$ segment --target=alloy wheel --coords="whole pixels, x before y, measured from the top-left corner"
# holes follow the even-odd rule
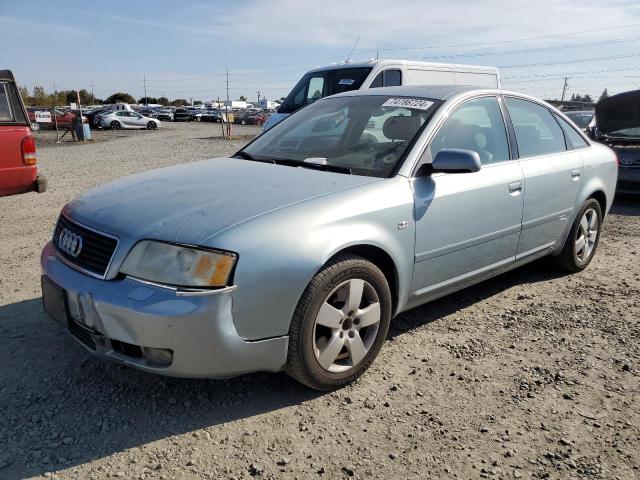
[[[583,263],[589,260],[594,250],[598,234],[599,224],[597,211],[589,207],[584,213],[580,221],[576,234],[574,249],[575,254],[579,262]]]
[[[313,336],[313,347],[316,360],[323,369],[335,373],[344,372],[359,364],[365,357],[375,342],[381,319],[381,307],[377,292],[371,284],[365,280],[354,278],[345,281],[332,290],[321,306],[315,320]]]

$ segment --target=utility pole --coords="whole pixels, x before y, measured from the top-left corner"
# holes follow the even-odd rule
[[[260,96],[261,92],[259,91],[257,91],[258,103],[258,109],[260,105]]]
[[[95,99],[94,92],[93,83],[92,80],[90,84],[91,86],[91,94],[92,104],[95,104]]]
[[[149,104],[148,103],[147,93],[146,80],[146,73],[143,77],[144,91],[145,101],[145,105]]]
[[[568,77],[565,77],[564,80],[564,84],[561,98],[561,102],[565,101],[564,100],[565,94],[568,84]]]

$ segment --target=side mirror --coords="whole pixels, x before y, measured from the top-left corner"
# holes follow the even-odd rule
[[[478,172],[481,168],[481,161],[478,153],[472,150],[456,149],[443,149],[437,153],[432,162],[423,164],[418,173],[423,176],[433,173],[443,172],[444,173],[469,173]]]

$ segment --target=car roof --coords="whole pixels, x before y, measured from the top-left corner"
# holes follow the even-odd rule
[[[498,68],[493,66],[459,64],[431,62],[418,60],[400,59],[369,59],[371,60],[353,62],[353,61],[334,63],[330,65],[318,66],[311,69],[305,73],[351,68],[371,68],[379,65],[386,66],[391,65],[400,66],[417,66],[432,67],[437,69],[453,71],[459,70],[493,72],[498,73]]]
[[[488,91],[497,92],[500,90],[490,89],[475,86],[453,85],[426,85],[424,86],[407,86],[385,87],[370,89],[353,90],[334,95],[331,97],[360,96],[390,96],[417,97],[435,100],[445,100],[461,93],[476,91]]]

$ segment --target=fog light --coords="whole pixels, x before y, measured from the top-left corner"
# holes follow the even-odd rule
[[[173,356],[173,352],[169,349],[156,348],[144,347],[144,358],[150,362],[156,364],[164,366],[171,364]]]

